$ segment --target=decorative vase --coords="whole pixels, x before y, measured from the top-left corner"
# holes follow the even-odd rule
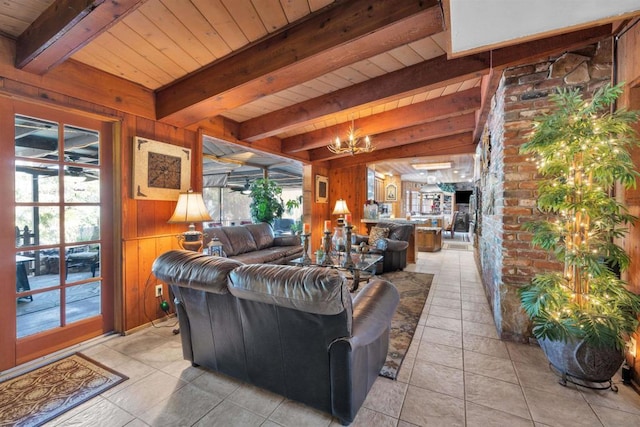
[[[561,376],[561,384],[565,385],[567,381],[586,387],[600,389],[610,388],[617,392],[617,388],[612,384],[611,379],[624,362],[624,353],[620,350],[608,348],[600,348],[592,346],[583,341],[553,341],[540,338],[539,343],[550,363]],[[605,386],[596,386],[592,383],[609,383]]]
[[[332,238],[332,242],[334,250],[337,252],[344,251],[345,249],[345,235],[343,227],[335,227],[334,229],[334,233]]]

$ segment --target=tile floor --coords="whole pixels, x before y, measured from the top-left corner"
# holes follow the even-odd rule
[[[422,317],[397,381],[379,377],[352,426],[640,426],[640,396],[630,388],[621,384],[619,392],[582,390],[572,387],[562,387],[550,370],[539,347],[500,341],[496,333],[471,251],[444,250],[437,253],[420,253],[418,263],[409,267],[413,270],[435,274],[434,280]],[[128,336],[113,338],[87,349],[83,353],[131,377],[127,381],[52,421],[47,425],[136,426],[339,426],[338,422],[329,416],[273,394],[205,370],[194,368],[182,358],[179,337],[172,335],[171,324],[167,327],[151,328]]]

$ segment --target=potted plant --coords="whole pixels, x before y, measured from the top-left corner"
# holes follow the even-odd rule
[[[282,192],[282,188],[278,186],[276,182],[265,178],[253,182],[250,187],[250,196],[252,200],[250,204],[250,213],[253,221],[257,223],[262,222],[272,223],[275,218],[281,218],[285,208],[281,196]]]
[[[553,253],[564,270],[537,274],[531,284],[519,290],[522,307],[532,320],[532,330],[550,362],[563,376],[562,383],[569,381],[602,389],[593,383],[608,383],[607,388],[611,386],[611,378],[623,362],[625,341],[638,326],[637,316],[640,311],[640,297],[629,291],[616,272],[628,268],[630,258],[615,242],[627,232],[625,226],[636,220],[611,193],[617,181],[626,188],[634,187],[638,175],[628,150],[640,144],[631,125],[638,119],[637,113],[620,110],[610,113],[610,107],[622,91],[621,85],[613,86],[607,85],[596,91],[591,101],[584,101],[578,89],[561,89],[550,98],[555,105],[551,112],[535,120],[533,133],[520,152],[534,155],[541,178],[538,187],[538,208],[545,215],[543,220],[526,223],[525,228],[533,233],[532,244]]]

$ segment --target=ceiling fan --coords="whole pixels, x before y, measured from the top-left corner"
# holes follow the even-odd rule
[[[250,185],[249,178],[246,178],[246,181],[244,185],[230,185],[232,184],[227,185],[227,189],[228,188],[232,191],[237,192],[241,192],[241,193],[246,195],[250,194]]]

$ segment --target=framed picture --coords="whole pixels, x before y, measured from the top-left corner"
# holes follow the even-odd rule
[[[315,195],[316,203],[328,203],[328,177],[319,175],[316,175],[315,184]]]
[[[385,191],[385,202],[396,202],[397,200],[397,186],[394,184],[390,184],[386,186]]]
[[[186,192],[190,187],[191,161],[191,149],[134,136],[133,143],[133,165],[132,194],[134,199],[157,200],[177,200],[180,192]]]

